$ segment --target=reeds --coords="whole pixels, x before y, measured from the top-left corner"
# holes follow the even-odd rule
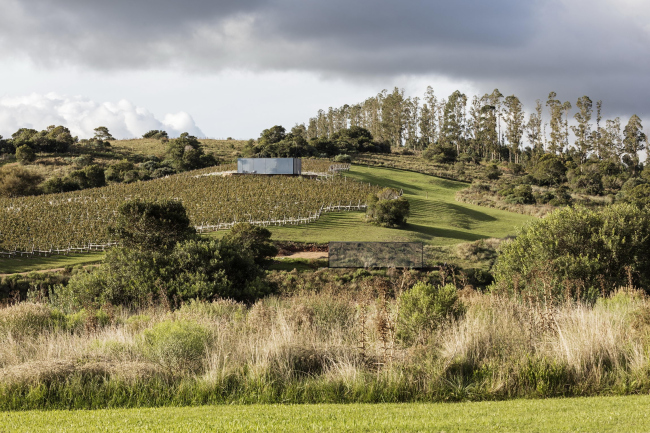
[[[114,307],[110,321],[87,327],[71,314],[62,314],[46,304],[24,303],[0,308],[0,409],[123,407],[236,402],[293,402],[453,401],[525,397],[639,393],[650,390],[650,302],[642,293],[625,288],[591,306],[573,301],[553,306],[484,294],[462,295],[467,310],[463,317],[445,323],[410,347],[395,340],[394,324],[399,305],[395,292],[402,290],[399,277],[393,287],[369,287],[349,295],[342,292],[304,292],[290,296],[266,298],[249,307],[225,300],[212,303],[191,302],[174,311],[154,306],[136,312]],[[166,363],[148,353],[144,336],[153,329],[165,329],[163,322],[195,323],[204,331],[201,365],[185,368],[183,362]]]

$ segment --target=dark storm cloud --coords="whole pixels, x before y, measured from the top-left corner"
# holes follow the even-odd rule
[[[64,63],[104,70],[117,69],[179,68],[206,73],[231,68],[259,70],[297,70],[352,79],[381,79],[402,75],[436,75],[458,80],[470,80],[483,92],[499,86],[503,93],[519,95],[528,104],[536,98],[544,99],[550,90],[558,91],[558,97],[573,101],[584,93],[603,101],[615,113],[647,112],[645,105],[650,93],[650,81],[646,79],[650,68],[650,7],[640,0],[493,0],[434,1],[430,0],[328,0],[226,0],[125,0],[103,1],[61,0],[56,3],[44,0],[4,0],[0,7],[0,55],[25,56],[44,65]]]

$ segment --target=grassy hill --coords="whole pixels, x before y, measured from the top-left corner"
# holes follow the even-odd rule
[[[454,197],[457,191],[467,187],[467,184],[438,178],[422,174],[395,169],[359,166],[355,165],[346,176],[362,181],[403,190],[405,196],[411,204],[411,215],[406,226],[399,229],[392,229],[373,226],[363,222],[364,213],[360,212],[326,214],[318,222],[301,226],[271,227],[274,239],[308,242],[351,241],[421,241],[429,245],[450,245],[495,237],[500,238],[515,234],[518,228],[534,218],[515,213],[456,202]]]

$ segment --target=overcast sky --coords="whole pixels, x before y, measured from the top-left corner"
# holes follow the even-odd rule
[[[280,123],[288,128],[313,116],[319,108],[359,102],[385,88],[403,87],[410,96],[421,96],[430,84],[442,98],[458,89],[469,95],[499,89],[504,95],[517,94],[529,110],[537,97],[545,101],[549,91],[557,91],[559,99],[574,103],[581,95],[603,100],[604,117],[640,115],[650,131],[650,5],[647,0],[326,0],[0,0],[0,134],[7,136],[20,127],[42,129],[51,124],[65,124],[81,137],[89,136],[95,126],[106,125],[116,137],[135,137],[150,129],[165,129],[174,135],[185,130],[200,136],[247,138],[258,137],[261,130]]]

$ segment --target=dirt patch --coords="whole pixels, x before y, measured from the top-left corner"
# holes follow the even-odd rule
[[[275,257],[278,259],[292,258],[315,259],[328,259],[328,251],[303,251],[301,252],[291,253]]]

